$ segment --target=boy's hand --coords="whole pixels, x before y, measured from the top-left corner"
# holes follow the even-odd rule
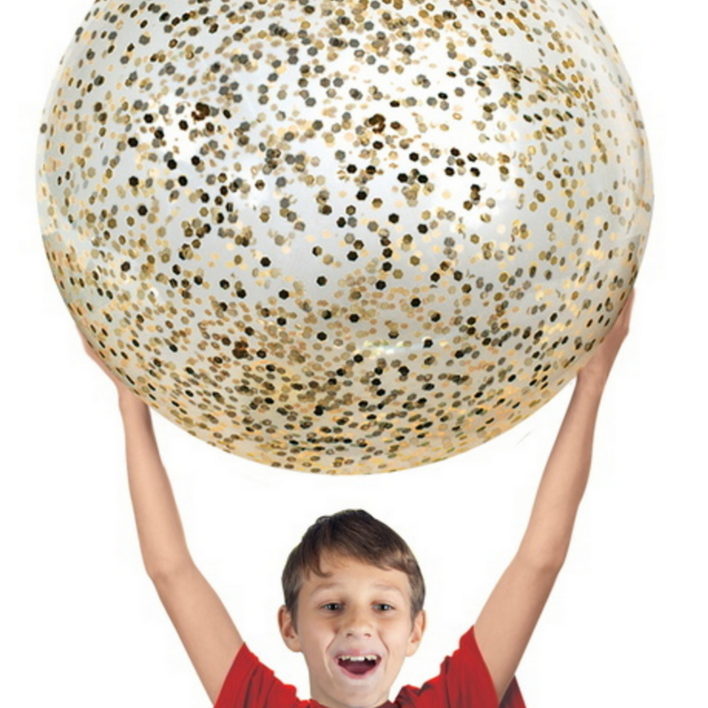
[[[109,369],[101,357],[93,348],[82,333],[80,333],[81,340],[85,351],[88,355],[98,366],[111,381],[115,386],[121,398],[126,397],[134,397],[135,395],[123,382],[120,378]]]
[[[629,327],[634,300],[634,292],[632,289],[618,318],[587,364],[579,372],[577,376],[578,386],[595,388],[598,393],[603,390],[617,355],[629,331]]]

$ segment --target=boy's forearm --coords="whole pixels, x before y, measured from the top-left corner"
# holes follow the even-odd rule
[[[576,384],[569,406],[544,471],[538,490],[527,529],[519,549],[519,556],[528,562],[543,568],[560,569],[568,549],[577,512],[586,487],[591,465],[593,443],[596,421],[602,395],[602,387],[579,379]]]
[[[475,631],[480,649],[489,669],[499,698],[504,695],[520,661],[566,556],[578,508],[587,483],[590,468],[595,424],[602,390],[578,382],[542,477],[526,531],[517,553],[495,587],[478,618]]]
[[[475,631],[479,647],[493,680],[498,698],[503,696],[514,674],[565,559],[579,505],[585,490],[590,470],[596,420],[604,388],[616,357],[628,332],[633,299],[631,293],[622,311],[611,329],[590,360],[578,374],[573,395],[542,477],[527,528],[517,553],[493,590],[478,619]]]
[[[125,432],[126,455],[130,492],[143,560],[148,574],[153,578],[173,571],[191,561],[178,511],[170,483],[160,457],[153,430],[149,407],[129,392],[122,392],[119,397],[119,404]]]

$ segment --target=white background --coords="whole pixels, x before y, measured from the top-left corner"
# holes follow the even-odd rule
[[[601,412],[592,480],[578,522],[570,557],[520,668],[519,677],[529,708],[697,705],[701,700],[706,659],[706,508],[706,283],[708,279],[705,76],[708,11],[699,1],[596,0],[594,4],[621,51],[639,96],[652,145],[656,198],[653,230],[638,286],[633,330],[618,363]],[[2,429],[0,496],[0,706],[202,707],[209,704],[140,564],[125,479],[121,432],[112,389],[84,356],[44,258],[35,207],[34,154],[41,109],[60,56],[89,7],[87,0],[37,0],[4,4],[2,16],[0,107],[2,230]],[[400,679],[417,684],[432,675],[475,616],[520,539],[535,487],[568,399],[568,389],[525,424],[478,450],[433,466],[374,478],[334,479],[274,471],[221,453],[160,419],[156,425],[195,558],[227,604],[250,646],[285,679],[306,688],[303,659],[286,651],[276,630],[280,570],[288,552],[315,516],[347,507],[364,507],[396,528],[417,552],[429,585],[429,632],[418,655],[408,661]]]

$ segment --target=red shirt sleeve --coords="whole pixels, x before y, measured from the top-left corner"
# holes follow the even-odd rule
[[[285,684],[275,677],[273,671],[263,665],[245,644],[238,651],[215,704],[213,708],[305,708],[311,704],[297,698],[296,691],[293,686]]]
[[[459,648],[442,663],[440,674],[419,688],[407,686],[402,689],[394,704],[386,703],[390,708],[525,708],[517,683],[513,680],[501,704],[498,704],[492,679],[477,645],[472,627],[461,639]],[[313,701],[299,701],[294,687],[283,683],[243,645],[237,654],[216,702],[213,708],[311,708],[317,705]]]
[[[461,639],[459,648],[442,662],[440,674],[426,683],[420,689],[407,686],[402,689],[394,705],[401,708],[526,708],[515,678],[499,705],[493,682],[476,642],[473,627]]]

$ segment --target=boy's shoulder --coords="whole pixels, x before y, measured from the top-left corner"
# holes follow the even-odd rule
[[[515,678],[501,703],[497,697],[493,681],[477,643],[474,628],[472,626],[461,638],[457,649],[442,662],[439,674],[425,683],[419,688],[404,685],[394,705],[399,708],[526,708]]]

